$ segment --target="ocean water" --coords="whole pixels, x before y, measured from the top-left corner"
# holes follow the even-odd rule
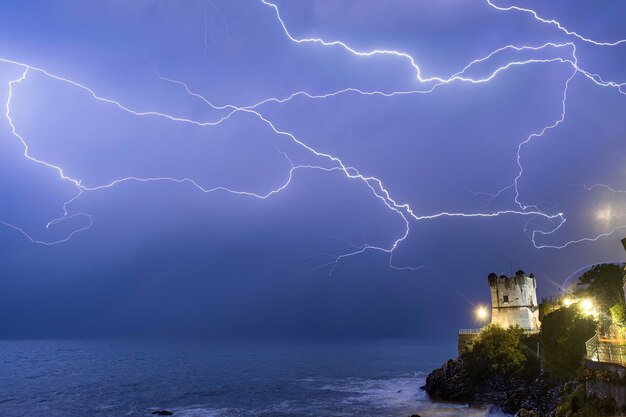
[[[484,416],[489,413],[483,409],[470,409],[463,405],[433,404],[420,389],[428,372],[456,353],[454,342],[438,343],[420,340],[292,342],[191,340],[150,340],[146,341],[106,340],[83,341],[0,341],[0,417],[87,417],[150,416],[153,410],[167,409],[182,417],[260,416],[275,417],[339,416],[406,417],[417,413],[423,416]]]

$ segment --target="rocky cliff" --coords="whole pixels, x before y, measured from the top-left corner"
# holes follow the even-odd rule
[[[575,382],[559,384],[544,375],[530,382],[512,377],[501,377],[493,378],[480,382],[472,381],[466,373],[461,359],[454,359],[445,363],[439,368],[430,373],[423,388],[432,400],[468,403],[473,406],[477,406],[489,404],[499,407],[503,412],[516,415],[520,417],[554,416],[561,398],[571,392],[574,388]]]

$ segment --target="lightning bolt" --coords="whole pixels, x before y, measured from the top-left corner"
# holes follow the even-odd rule
[[[21,68],[21,76],[8,82],[8,95],[5,105],[5,117],[13,135],[23,146],[25,158],[56,173],[61,180],[70,183],[77,192],[63,204],[61,216],[46,223],[47,228],[78,217],[87,219],[87,225],[72,231],[64,238],[54,241],[44,241],[34,238],[19,226],[0,220],[1,224],[15,230],[35,244],[54,245],[66,242],[76,235],[93,227],[93,218],[87,213],[71,213],[69,206],[84,194],[114,187],[127,182],[149,183],[167,182],[190,186],[202,193],[223,192],[250,198],[267,199],[286,189],[299,171],[312,170],[330,174],[340,174],[349,180],[364,184],[374,199],[396,215],[403,225],[403,232],[387,245],[365,243],[361,245],[350,245],[352,250],[339,254],[331,254],[331,261],[319,267],[330,267],[330,274],[342,260],[371,251],[387,253],[390,267],[399,270],[418,270],[424,266],[397,266],[393,261],[396,250],[409,236],[411,223],[446,218],[491,218],[505,216],[520,216],[528,218],[527,227],[533,219],[541,218],[551,225],[547,230],[535,229],[528,233],[533,246],[538,249],[545,248],[561,249],[576,243],[595,241],[625,227],[619,226],[608,232],[594,237],[585,237],[558,245],[538,244],[537,238],[553,234],[565,224],[566,218],[563,212],[552,213],[524,202],[520,195],[519,183],[524,171],[522,156],[524,148],[565,122],[570,82],[578,75],[600,87],[612,89],[623,95],[623,83],[603,79],[599,74],[591,73],[580,66],[576,53],[576,42],[580,41],[597,46],[614,47],[626,42],[622,40],[606,42],[592,40],[566,28],[557,21],[543,18],[533,10],[514,6],[501,7],[489,0],[485,0],[485,5],[498,11],[526,13],[541,24],[553,26],[574,40],[566,42],[549,42],[539,45],[505,45],[484,56],[472,60],[450,75],[425,75],[416,58],[405,52],[391,49],[357,50],[344,41],[319,38],[298,38],[288,27],[277,5],[267,0],[261,0],[261,4],[271,9],[285,37],[292,43],[322,48],[338,48],[351,55],[373,59],[384,57],[398,60],[413,69],[417,87],[410,90],[365,90],[353,87],[317,94],[302,90],[283,97],[268,97],[254,103],[242,104],[216,104],[192,89],[186,82],[164,76],[154,68],[156,76],[164,81],[181,87],[189,96],[201,101],[209,108],[223,113],[211,119],[203,120],[156,111],[134,109],[119,101],[99,95],[90,87],[26,63],[0,57],[0,62]],[[518,171],[510,184],[494,193],[486,193],[492,201],[510,190],[514,191],[513,208],[504,210],[480,212],[444,211],[436,213],[417,213],[408,203],[396,201],[381,179],[361,173],[357,168],[347,165],[338,156],[317,150],[295,134],[280,128],[261,111],[268,102],[283,105],[299,97],[311,100],[323,100],[344,94],[391,97],[418,94],[429,94],[440,88],[457,83],[482,84],[490,82],[504,72],[526,65],[561,65],[572,71],[563,86],[560,116],[550,124],[540,128],[521,140],[517,147],[516,158]],[[158,177],[123,177],[104,184],[86,184],[80,179],[66,175],[62,167],[31,155],[27,140],[21,135],[12,118],[12,100],[17,86],[27,82],[30,73],[38,73],[84,92],[94,100],[114,107],[133,116],[158,118],[173,122],[208,128],[222,124],[236,114],[243,114],[256,119],[273,134],[301,148],[317,160],[318,164],[294,164],[287,154],[279,150],[288,166],[284,181],[265,194],[220,186],[209,188],[192,178]],[[566,55],[552,58],[530,58],[522,60],[510,60],[482,77],[471,76],[471,71],[479,64],[487,63],[495,57],[508,52],[518,53],[525,52],[537,53],[549,50],[563,51]],[[205,59],[207,30],[205,25]]]
[[[554,26],[559,30],[569,36],[574,37],[584,42],[598,46],[616,46],[626,42],[626,39],[609,42],[603,41],[598,41],[585,37],[574,31],[568,29],[556,20],[543,18],[534,10],[513,5],[506,7],[496,5],[490,0],[486,0],[487,4],[497,11],[517,11],[531,15],[534,19],[542,23]]]

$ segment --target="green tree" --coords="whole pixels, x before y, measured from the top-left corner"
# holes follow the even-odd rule
[[[481,381],[492,376],[508,376],[521,373],[526,363],[527,359],[524,351],[525,347],[522,342],[523,333],[519,327],[514,327],[506,329],[496,325],[490,324],[483,329],[469,348],[462,356],[463,362],[466,370],[472,379],[477,382]]]
[[[620,325],[624,325],[626,322],[626,303],[622,302],[621,302],[614,305],[610,308],[610,311],[613,322]]]
[[[579,292],[594,298],[596,303],[600,310],[604,315],[608,316],[610,307],[618,303],[624,302],[623,282],[624,274],[624,264],[598,264],[587,271],[577,280],[587,288]]]
[[[575,305],[568,307],[563,307],[543,317],[539,338],[540,338],[543,365],[547,371],[558,378],[567,379],[575,376],[581,365],[586,352],[585,342],[595,334],[596,324],[592,318],[583,316]]]

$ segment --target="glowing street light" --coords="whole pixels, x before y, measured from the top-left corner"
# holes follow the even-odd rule
[[[475,311],[476,317],[483,325],[485,323],[488,317],[488,311],[486,307],[484,306],[478,306]]]
[[[568,297],[564,299],[563,298],[563,302],[564,306],[568,307],[574,303],[576,301],[573,299]]]
[[[596,314],[595,307],[593,303],[590,299],[583,299],[582,301],[581,299],[579,306],[582,313],[589,316],[592,316]]]

